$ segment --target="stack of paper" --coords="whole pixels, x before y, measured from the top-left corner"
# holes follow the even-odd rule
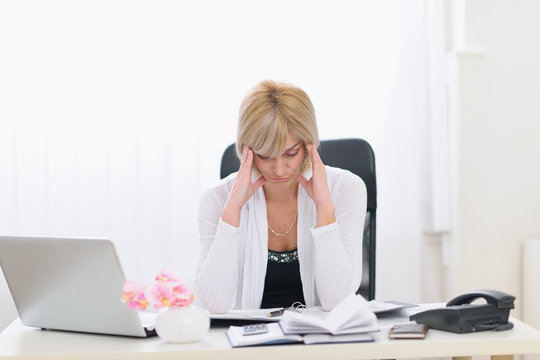
[[[269,308],[267,309],[233,309],[221,314],[208,313],[210,319],[221,320],[242,320],[251,321],[272,322],[276,322],[280,320],[281,316],[268,317],[268,314],[275,311],[282,310],[284,308]]]
[[[237,347],[259,345],[265,345],[285,343],[295,343],[302,342],[306,344],[334,343],[357,342],[370,342],[374,341],[373,337],[369,334],[363,333],[343,335],[313,334],[308,334],[303,336],[294,334],[286,335],[282,332],[280,325],[277,323],[269,323],[267,326],[268,331],[265,333],[253,335],[244,335],[242,331],[242,327],[232,326],[229,329],[226,333],[232,347]]]
[[[285,311],[279,323],[280,324],[284,334],[301,334],[324,333],[335,335],[346,334],[365,333],[379,330],[376,316],[370,308],[368,303],[361,295],[351,294],[343,300],[331,311],[323,318],[312,314],[308,311],[304,313],[300,313],[289,310]]]
[[[232,347],[275,344],[279,343],[302,342],[302,336],[298,335],[284,335],[278,323],[269,323],[267,327],[268,331],[262,334],[248,335],[244,335],[242,331],[242,327],[236,326],[230,326],[226,334]]]

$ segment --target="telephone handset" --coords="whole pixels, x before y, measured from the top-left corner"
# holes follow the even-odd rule
[[[447,303],[445,307],[421,312],[411,316],[410,320],[430,325],[430,328],[459,333],[465,333],[478,331],[493,330],[499,331],[512,329],[513,325],[508,319],[510,310],[514,308],[514,303],[515,297],[500,291],[494,290],[476,290],[458,296]],[[472,302],[478,299],[483,299],[487,302],[484,304],[473,304]]]
[[[498,308],[504,308],[513,309],[515,297],[500,291],[494,290],[479,290],[475,291],[471,291],[456,297],[447,303],[447,306],[459,305],[468,304],[472,303],[474,300],[482,298],[489,304],[493,304]]]

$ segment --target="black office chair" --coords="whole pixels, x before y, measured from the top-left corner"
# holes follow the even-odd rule
[[[364,228],[363,241],[363,268],[361,284],[357,293],[361,294],[365,299],[371,300],[375,298],[375,270],[376,248],[376,222],[377,196],[375,166],[375,159],[373,149],[364,139],[350,139],[324,140],[320,142],[319,153],[322,160],[325,165],[346,169],[362,178],[366,185],[367,189],[367,211]],[[222,157],[220,175],[223,178],[238,170],[240,162],[236,155],[235,144],[232,144],[227,147]]]

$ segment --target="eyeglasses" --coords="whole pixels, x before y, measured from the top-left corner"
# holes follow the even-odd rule
[[[300,313],[307,313],[308,311],[308,309],[306,305],[300,302],[295,302],[290,306],[289,310],[293,310]]]

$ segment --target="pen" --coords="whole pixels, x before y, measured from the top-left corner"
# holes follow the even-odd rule
[[[270,312],[267,315],[267,317],[274,317],[283,315],[284,311],[283,307],[282,309]]]

